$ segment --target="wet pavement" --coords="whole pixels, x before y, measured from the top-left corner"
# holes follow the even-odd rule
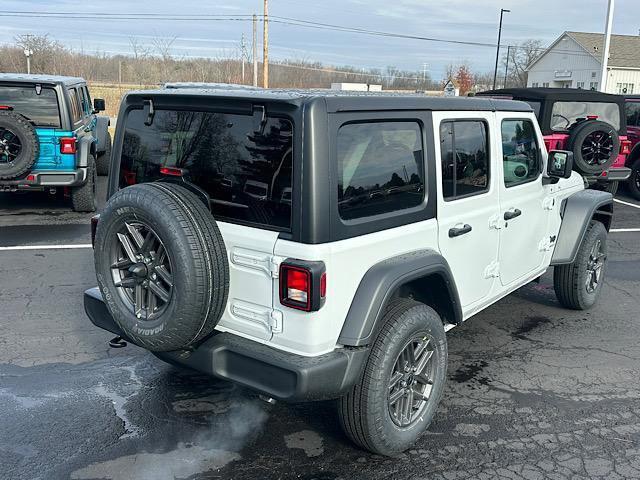
[[[414,448],[396,458],[382,458],[356,449],[338,428],[333,402],[294,405],[265,403],[247,390],[168,365],[136,346],[113,350],[106,345],[111,335],[92,326],[82,310],[82,292],[95,284],[91,249],[55,250],[0,250],[0,462],[2,479],[281,479],[332,479],[603,478],[640,478],[640,232],[612,233],[609,238],[610,254],[605,288],[599,304],[587,313],[561,309],[555,298],[548,273],[539,284],[529,284],[449,333],[449,381],[432,427]],[[89,244],[88,215],[73,214],[66,203],[28,194],[15,201],[0,193],[0,246]],[[615,228],[640,228],[640,209],[616,203]],[[54,214],[40,215],[42,208]]]

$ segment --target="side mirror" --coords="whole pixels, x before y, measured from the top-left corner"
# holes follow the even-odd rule
[[[96,113],[100,112],[105,111],[106,108],[104,99],[96,98],[94,98],[94,112]]]
[[[561,178],[566,179],[570,178],[573,169],[574,155],[572,151],[554,150],[549,152],[549,158],[547,168],[547,173],[550,178]]]

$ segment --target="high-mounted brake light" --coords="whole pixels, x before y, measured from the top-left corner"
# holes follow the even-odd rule
[[[280,286],[279,290],[280,302],[284,305],[292,308],[309,312],[319,310],[324,303],[326,296],[326,274],[325,267],[323,262],[311,262],[288,259],[280,265]]]
[[[13,107],[5,105],[0,105],[0,110],[13,110]]]
[[[186,171],[187,170],[179,168],[173,167],[161,167],[160,169],[160,173],[164,175],[181,177],[185,175]]]
[[[628,140],[622,140],[621,143],[621,147],[620,154],[623,155],[628,155],[632,152],[631,151],[632,142]]]
[[[587,118],[589,120],[596,120],[600,117],[597,115],[588,115]]]
[[[77,150],[77,143],[75,137],[64,137],[60,139],[60,154],[75,154]]]

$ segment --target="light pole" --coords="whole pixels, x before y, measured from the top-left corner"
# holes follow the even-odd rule
[[[509,63],[510,57],[511,45],[508,46],[508,47],[506,63],[505,70],[505,74],[504,79],[503,88],[506,88],[507,86],[508,75]]]
[[[602,67],[600,91],[607,92],[608,72],[608,65],[611,36],[613,17],[615,4],[615,0],[609,0],[608,5],[607,17],[605,29],[605,34]]]
[[[501,36],[502,31],[503,17],[504,13],[508,13],[511,11],[507,9],[501,9],[500,13],[500,17],[498,37],[498,42],[497,46],[495,66],[493,84],[493,89],[496,90],[497,75],[499,59],[500,50]]]
[[[27,63],[27,74],[30,74],[31,72],[31,65],[30,58],[33,54],[33,50],[32,50],[28,47],[24,49],[24,53],[26,57]]]

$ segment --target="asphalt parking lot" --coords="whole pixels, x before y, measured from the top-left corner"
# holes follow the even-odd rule
[[[555,298],[548,273],[540,284],[529,284],[449,333],[449,382],[434,423],[416,447],[395,459],[372,456],[353,447],[338,428],[332,403],[293,405],[264,403],[249,391],[169,366],[138,347],[108,348],[109,334],[92,326],[83,312],[82,292],[95,284],[88,220],[90,216],[71,213],[68,205],[41,194],[14,195],[0,194],[0,477],[6,479],[242,479],[332,479],[601,478],[640,478],[640,221],[640,203],[619,195],[609,245],[609,260],[606,283],[600,303],[588,313],[561,310]],[[99,190],[104,195],[104,177]]]

